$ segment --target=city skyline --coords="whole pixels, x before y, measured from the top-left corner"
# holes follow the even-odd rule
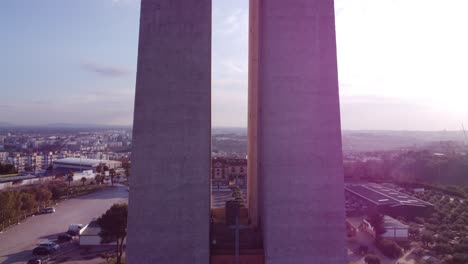
[[[3,98],[9,98],[0,102],[0,122],[19,124],[79,123],[128,125],[132,123],[139,16],[139,0],[107,0],[64,3],[56,0],[32,4],[27,1],[6,1],[0,13],[2,23],[1,32],[7,37],[0,47],[6,54],[0,65],[0,70],[4,75],[0,83]],[[382,1],[376,2],[360,0],[346,1],[339,0],[335,2],[342,123],[343,129],[436,130],[461,130],[461,123],[467,124],[468,109],[464,109],[463,88],[468,83],[463,77],[463,65],[468,59],[468,52],[464,48],[468,41],[461,33],[468,19],[461,14],[465,3],[455,0],[443,5],[435,1]],[[212,105],[213,127],[247,127],[247,31],[248,1],[219,1],[213,1]]]

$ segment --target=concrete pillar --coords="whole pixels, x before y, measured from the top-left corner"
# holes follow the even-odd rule
[[[258,131],[259,127],[258,110],[258,96],[259,90],[258,83],[259,63],[258,59],[259,37],[258,26],[259,18],[258,14],[259,10],[259,0],[251,0],[249,3],[249,52],[248,65],[249,69],[248,74],[248,156],[248,171],[247,176],[248,182],[248,191],[247,196],[250,222],[251,226],[255,228],[258,227],[259,221],[258,208],[259,204],[258,195],[259,189],[258,180]]]
[[[210,184],[211,110],[211,0],[141,0],[140,32],[133,134],[132,166],[130,186],[127,255],[127,263],[134,264],[147,263],[170,264],[209,264]]]
[[[257,38],[251,38],[251,54],[258,53],[258,68],[249,68],[256,76],[250,76],[251,85],[249,95],[253,94],[258,97],[252,101],[251,109],[256,109],[257,114],[248,121],[256,126],[256,152],[259,198],[259,222],[263,232],[266,264],[346,264],[344,196],[339,101],[333,0],[251,0],[257,4],[256,14],[258,21],[252,29]]]

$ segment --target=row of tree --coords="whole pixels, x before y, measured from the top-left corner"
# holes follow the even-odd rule
[[[427,189],[422,193],[414,193],[411,188],[407,189],[406,193],[431,203],[434,204],[434,212],[430,215],[426,217],[419,217],[415,219],[416,223],[425,227],[420,229],[417,224],[411,224],[409,230],[412,240],[420,242],[423,248],[416,253],[422,255],[419,251],[429,250],[440,259],[444,259],[444,263],[457,264],[464,264],[468,263],[468,206],[466,199],[460,198],[460,192],[464,189],[452,189],[453,193],[447,191],[448,186],[438,186],[441,188],[433,188]],[[447,192],[453,194],[448,196]]]
[[[121,264],[122,260],[122,256],[124,251],[124,242],[127,235],[127,225],[128,209],[128,205],[124,203],[120,204],[115,204],[99,218],[98,217],[97,222],[101,228],[100,236],[101,238],[101,243],[105,243],[116,242],[116,264]]]
[[[8,190],[0,192],[0,227],[4,227],[15,222],[16,221],[38,211],[39,209],[47,206],[55,196],[59,196],[58,189],[52,189],[42,186],[38,186],[32,188],[16,189]]]
[[[384,217],[381,213],[373,212],[366,217],[368,221],[372,226],[374,230],[375,234],[375,246],[381,251],[383,255],[392,259],[398,258],[403,254],[403,249],[395,242],[391,240],[383,239],[382,235],[386,232],[384,225]],[[377,263],[375,262],[367,262],[370,263]]]
[[[100,163],[96,168],[96,174],[97,172],[95,179],[97,183],[104,183],[106,172],[109,172],[110,180],[111,180],[111,184],[114,185],[114,181],[117,174],[115,168],[109,169],[109,167],[103,163]],[[127,174],[127,169],[126,172]]]
[[[425,150],[419,151],[409,151],[402,153],[376,152],[364,154],[375,157],[379,159],[356,160],[350,161],[345,160],[344,167],[345,178],[358,179],[385,180],[423,182],[458,185],[466,185],[466,173],[468,170],[468,157],[461,155],[452,155],[438,156],[433,154],[433,151]]]

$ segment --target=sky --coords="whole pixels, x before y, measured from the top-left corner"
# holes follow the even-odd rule
[[[78,1],[50,0],[35,1],[25,0],[3,0],[0,10],[0,122],[32,125],[58,123],[103,124],[128,125],[132,124],[138,42],[139,0],[82,0]],[[397,130],[460,130],[462,122],[468,127],[468,81],[466,72],[468,59],[468,37],[466,33],[468,1],[463,0],[335,0],[336,29],[342,129]],[[212,91],[212,126],[247,127],[247,92],[248,0],[213,0]]]

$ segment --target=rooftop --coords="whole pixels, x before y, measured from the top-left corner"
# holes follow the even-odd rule
[[[101,229],[99,225],[96,220],[93,220],[85,227],[83,232],[81,232],[80,236],[98,236],[101,231]]]
[[[402,223],[396,219],[393,218],[387,215],[385,215],[384,218],[384,226],[385,228],[389,228],[404,229],[409,228],[409,226]]]
[[[107,160],[90,159],[84,158],[76,158],[71,157],[67,158],[59,159],[53,162],[56,164],[63,164],[74,165],[93,166],[97,166],[101,163],[109,164],[116,163],[120,163],[119,161]]]
[[[419,206],[433,206],[429,203],[408,195],[386,187],[376,184],[371,183],[369,184],[351,184],[346,186],[345,189],[350,192],[376,205],[385,205],[396,206],[400,205]]]
[[[61,164],[80,165],[90,166],[99,165],[99,164],[104,161],[94,159],[78,158],[62,158],[64,159],[59,159],[54,161],[54,163]]]

